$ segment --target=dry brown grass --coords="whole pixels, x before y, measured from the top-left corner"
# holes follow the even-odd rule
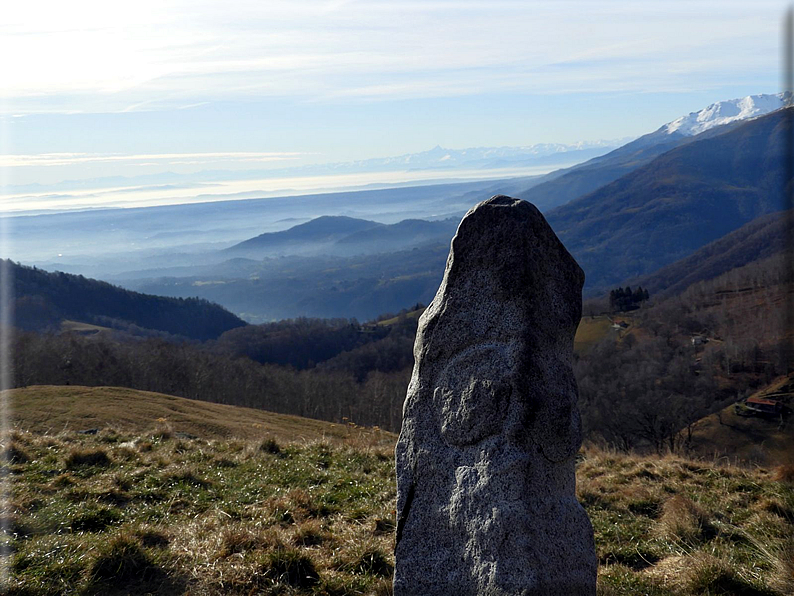
[[[704,533],[709,529],[709,515],[699,506],[689,498],[679,494],[671,497],[662,504],[662,513],[657,526],[661,536],[668,540],[675,541],[680,541],[686,544],[694,544],[698,542],[704,537]]]
[[[43,434],[56,434],[63,430],[104,429],[110,427],[118,432],[140,434],[151,432],[155,435],[165,433],[169,438],[176,433],[185,433],[206,439],[227,440],[236,438],[248,441],[271,437],[281,445],[297,442],[310,442],[324,440],[334,444],[346,443],[352,446],[393,448],[396,436],[385,431],[331,423],[253,409],[199,401],[162,394],[117,387],[31,386],[5,391],[1,397],[9,403],[10,421],[14,427]]]
[[[597,553],[600,561],[598,595],[693,596],[697,595],[780,596],[792,594],[789,579],[791,575],[790,555],[783,546],[794,539],[794,520],[788,514],[794,506],[794,492],[790,485],[774,481],[772,471],[760,468],[743,468],[728,464],[724,461],[692,460],[678,456],[650,457],[627,455],[589,447],[583,454],[577,469],[577,492],[594,525]]]
[[[772,575],[771,586],[782,594],[794,594],[794,534],[777,548],[771,557],[774,564],[774,569]]]
[[[783,464],[785,465],[780,465],[775,468],[773,477],[776,481],[780,482],[784,482],[790,484],[794,484],[794,464]]]
[[[100,556],[127,569],[143,569],[139,593],[208,595],[235,594],[389,594],[394,534],[394,474],[391,447],[373,440],[375,432],[356,436],[357,428],[345,427],[345,437],[337,441],[299,442],[278,441],[278,449],[259,449],[264,438],[220,440],[141,436],[103,430],[92,436],[66,433],[50,436],[19,432],[13,438],[30,456],[29,462],[7,465],[15,475],[14,494],[0,514],[19,535],[14,542],[14,572],[20,593],[40,595],[58,592],[57,585],[69,586],[73,593],[105,593],[109,586]],[[577,489],[594,527],[600,567],[599,595],[696,596],[722,594],[780,596],[791,594],[794,486],[773,480],[773,471],[674,457],[643,457],[588,448],[577,464]],[[67,455],[77,451],[105,452],[110,465],[66,468]]]

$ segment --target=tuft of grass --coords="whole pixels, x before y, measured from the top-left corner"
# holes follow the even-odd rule
[[[106,529],[110,526],[116,524],[120,521],[121,516],[117,510],[104,507],[93,507],[88,510],[79,513],[70,520],[69,527],[76,532],[100,532]]]
[[[658,526],[662,536],[669,540],[682,542],[686,544],[695,544],[704,538],[710,528],[708,517],[705,511],[690,499],[682,495],[674,495],[662,504],[662,514],[659,520]]]
[[[52,480],[52,484],[53,488],[59,489],[68,488],[73,486],[77,483],[70,473],[64,473],[58,475]]]
[[[134,536],[138,539],[144,547],[151,548],[165,548],[169,545],[170,541],[166,534],[155,529],[147,528],[143,528],[134,532]]]
[[[238,462],[234,461],[234,460],[227,457],[215,457],[212,463],[216,466],[220,468],[233,468],[238,466]]]
[[[26,463],[30,460],[30,456],[28,454],[17,441],[11,441],[0,453],[0,462],[6,462],[12,464],[21,464]]]
[[[138,461],[139,457],[137,452],[131,447],[127,446],[121,446],[116,448],[113,452],[114,456],[118,459],[129,462],[133,462]]]
[[[768,596],[769,592],[761,590],[737,574],[728,561],[708,555],[702,555],[693,559],[685,572],[684,581],[688,593],[697,594],[705,594],[713,596]]]
[[[101,448],[93,448],[85,449],[75,448],[70,451],[65,460],[65,468],[72,470],[83,467],[105,467],[111,465],[111,460],[106,451]]]
[[[280,548],[268,552],[265,556],[262,567],[262,572],[264,576],[275,582],[303,589],[310,588],[320,582],[320,577],[311,558],[297,550],[288,548]]]
[[[359,557],[352,567],[352,571],[356,573],[372,575],[379,577],[390,577],[393,573],[394,569],[387,556],[379,548],[367,548]]]
[[[264,440],[259,446],[259,451],[275,455],[281,454],[281,447],[275,439],[271,437]]]
[[[794,524],[794,511],[789,505],[782,503],[780,499],[772,497],[762,498],[758,503],[758,508],[762,510],[777,516],[787,521],[792,524]]]
[[[132,489],[134,485],[133,479],[129,476],[120,474],[116,474],[113,478],[113,482],[116,487],[121,490],[128,491]]]
[[[160,442],[168,440],[174,438],[174,432],[172,427],[164,420],[158,420],[158,423],[154,430],[152,430],[149,434],[152,440]]]
[[[379,518],[375,520],[373,534],[378,535],[391,534],[395,532],[396,527],[393,519],[381,519]]]
[[[776,549],[772,556],[773,571],[771,579],[771,587],[780,593],[785,595],[794,594],[794,529],[793,527],[791,536],[787,539]]]
[[[630,485],[618,493],[619,501],[625,504],[626,509],[632,513],[654,519],[660,516],[662,509],[662,499],[659,495],[659,491],[648,487],[643,480],[650,480],[649,484],[654,488],[657,479],[642,473],[648,471],[643,469],[633,477],[639,479],[639,485],[635,484]]]
[[[224,530],[222,534],[220,548],[218,552],[218,558],[225,558],[237,554],[244,554],[250,552],[264,550],[271,548],[283,548],[283,544],[275,534],[258,531],[254,531],[241,527],[235,527]]]
[[[212,482],[199,476],[193,468],[182,468],[178,469],[172,470],[163,475],[163,479],[165,483],[170,485],[179,484],[187,484],[199,488],[206,489],[212,486]]]
[[[297,547],[309,547],[321,545],[329,540],[329,535],[322,528],[318,521],[314,520],[309,520],[299,525],[296,529],[292,538],[292,543]]]
[[[143,549],[139,541],[131,535],[125,534],[116,535],[109,543],[102,545],[93,560],[87,568],[88,583],[93,586],[111,582],[115,584],[137,582],[156,572],[157,568]]]

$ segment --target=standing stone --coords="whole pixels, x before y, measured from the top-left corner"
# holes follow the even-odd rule
[[[573,339],[580,317],[583,273],[533,204],[499,195],[476,206],[463,218],[453,241],[441,287],[420,320],[414,349],[415,365],[404,407],[402,428],[396,450],[398,511],[394,596],[464,595],[595,595],[596,563],[592,526],[575,495],[574,459],[581,443],[581,425],[577,407],[577,389],[571,366]]]

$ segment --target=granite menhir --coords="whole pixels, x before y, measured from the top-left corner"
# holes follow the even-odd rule
[[[468,211],[454,237],[440,289],[420,320],[414,350],[415,364],[403,411],[403,423],[396,451],[398,492],[394,596],[594,595],[596,591],[596,561],[592,527],[575,494],[575,457],[581,443],[581,425],[577,407],[577,389],[571,365],[574,334],[580,318],[584,274],[537,209],[528,202],[497,195]]]

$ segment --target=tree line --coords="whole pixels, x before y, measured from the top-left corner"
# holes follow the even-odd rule
[[[121,331],[89,337],[66,333],[20,332],[12,348],[15,385],[49,384],[114,385],[339,422],[347,420],[399,431],[403,403],[413,364],[412,348],[418,321],[404,312],[399,317],[381,317],[389,325],[363,324],[347,319],[297,319],[231,329],[212,340],[190,342],[170,337],[141,337]],[[723,277],[633,313],[632,325],[640,334],[607,335],[589,351],[574,355],[574,370],[579,386],[581,415],[587,439],[621,449],[685,450],[687,431],[694,422],[787,371],[788,363],[781,350],[785,300],[781,300],[784,259],[768,262],[763,276],[753,269]],[[714,340],[703,348],[695,348],[689,340],[692,333],[705,333]],[[750,286],[753,298],[742,298]]]
[[[638,286],[633,292],[629,285],[625,288],[621,287],[611,290],[609,296],[610,309],[613,311],[619,311],[624,312],[638,309],[641,303],[649,300],[649,295],[648,290]]]

